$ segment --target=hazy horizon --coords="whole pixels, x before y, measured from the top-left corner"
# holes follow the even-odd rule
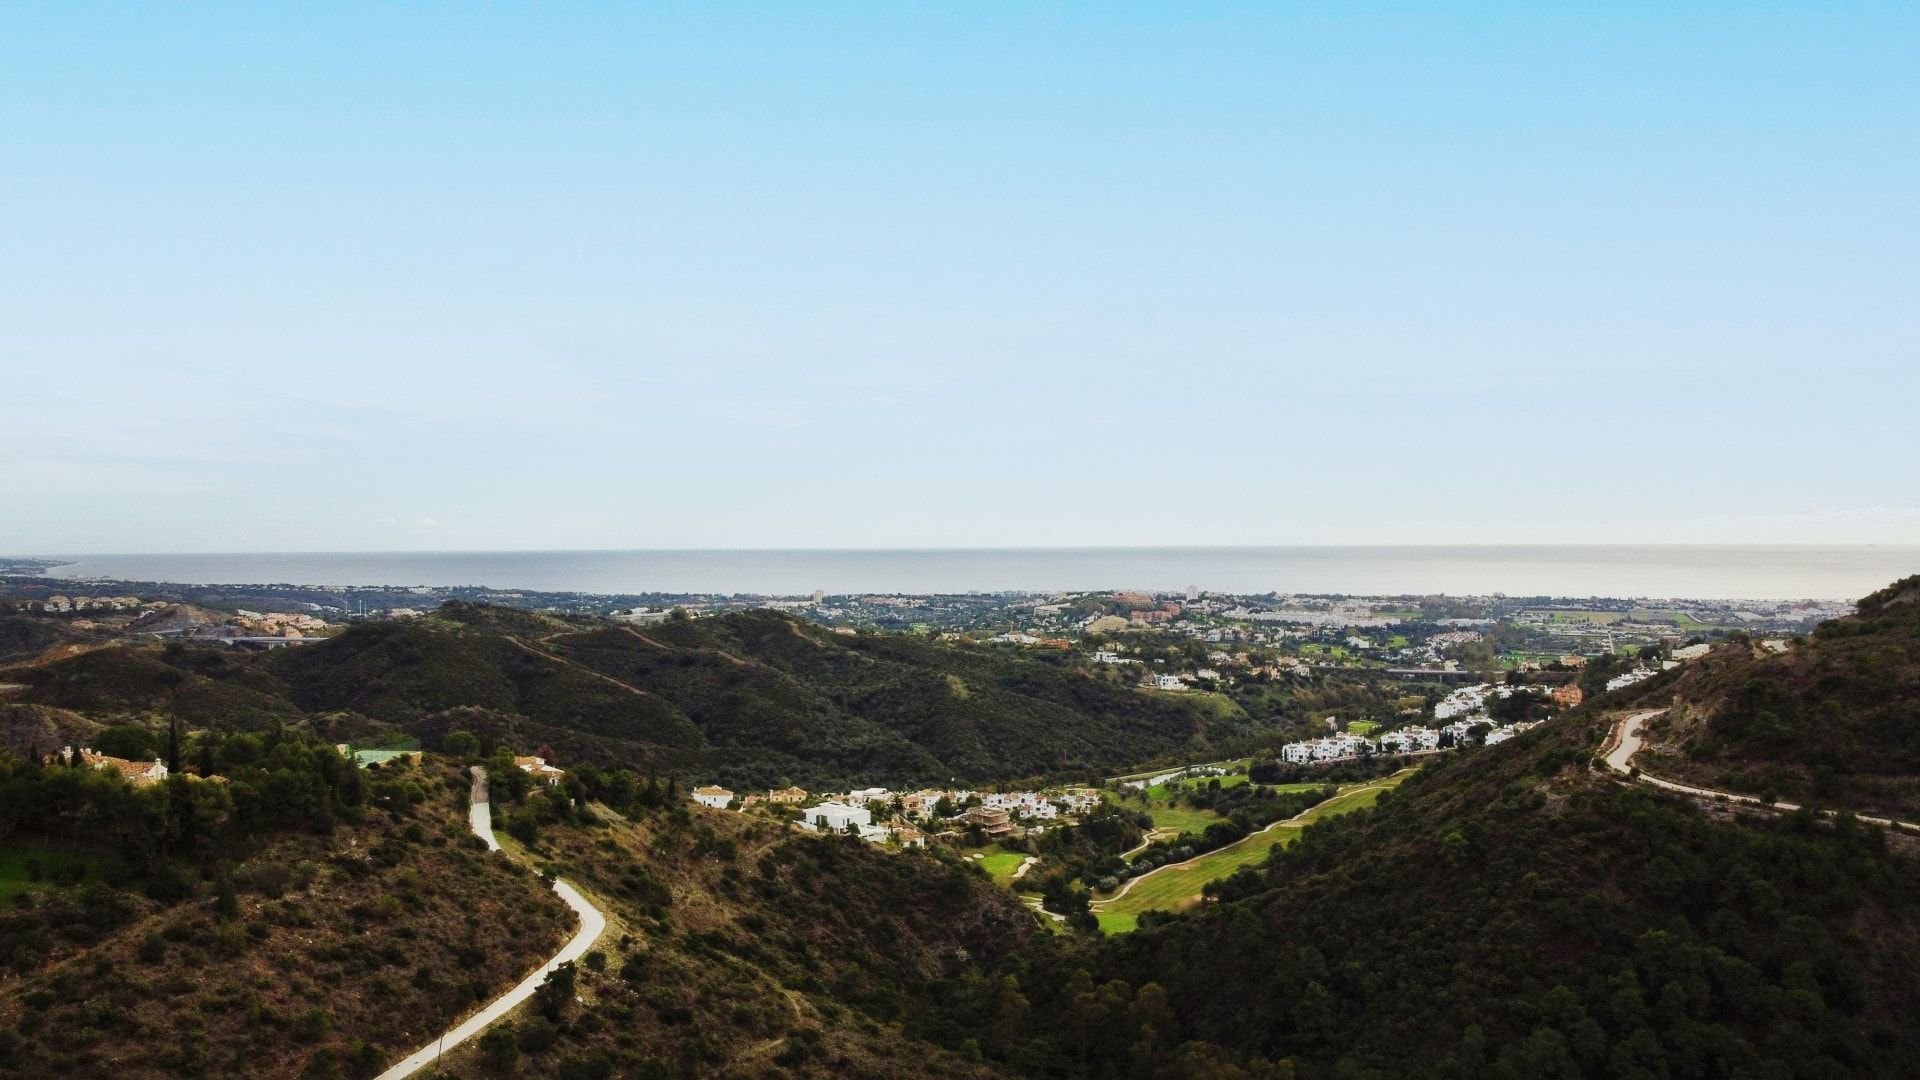
[[[1920,545],[1490,545],[1450,546],[1362,545],[1338,546],[956,548],[938,549],[760,549],[331,553],[200,553],[79,556],[50,572],[56,577],[203,584],[279,583],[322,586],[467,587],[606,594],[804,595],[818,589],[837,595],[868,593],[945,594],[1010,591],[1079,592],[1124,589],[1175,592],[1191,587],[1211,592],[1376,595],[1487,594],[1775,600],[1792,599],[1852,600],[1920,569]]]

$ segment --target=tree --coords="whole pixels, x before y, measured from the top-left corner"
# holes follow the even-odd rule
[[[157,745],[152,732],[141,726],[128,724],[110,726],[100,731],[92,741],[93,747],[102,753],[110,756],[139,761],[151,761],[158,755]]]
[[[550,1021],[558,1022],[573,999],[577,978],[577,968],[573,961],[568,961],[559,965],[552,971],[535,991],[534,1002],[538,1011]]]
[[[503,1022],[486,1031],[479,1039],[478,1045],[482,1055],[491,1069],[502,1074],[511,1072],[521,1050],[520,1034],[512,1022]]]
[[[466,731],[449,732],[442,740],[442,748],[448,755],[464,759],[470,759],[478,756],[481,744],[478,736]]]

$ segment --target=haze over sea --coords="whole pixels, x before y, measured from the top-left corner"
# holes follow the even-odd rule
[[[1737,545],[1394,546],[807,550],[700,550],[166,554],[84,555],[51,571],[57,576],[203,584],[293,584],[323,586],[460,586],[613,594],[645,592],[797,595],[811,592],[932,594],[1017,590],[1200,589],[1236,593],[1457,594],[1778,599],[1852,599],[1920,569],[1920,546]]]

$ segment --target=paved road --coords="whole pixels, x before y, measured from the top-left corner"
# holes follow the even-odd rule
[[[1623,720],[1616,729],[1612,746],[1605,758],[1607,765],[1616,772],[1632,775],[1631,760],[1645,744],[1640,730],[1643,722],[1668,711],[1661,709],[1632,714]],[[1685,785],[1651,776],[1641,771],[1635,779],[1661,789],[1723,801],[1769,807],[1789,812],[1801,809],[1798,804],[1782,801],[1769,804],[1755,797]],[[1856,815],[1861,822],[1882,826],[1920,829],[1920,825],[1887,818]],[[1834,816],[1836,811],[1820,811],[1827,816]]]
[[[376,1080],[400,1080],[434,1063],[442,1053],[475,1036],[531,997],[550,972],[562,964],[582,957],[605,930],[606,918],[571,886],[562,881],[555,881],[554,891],[578,916],[581,928],[560,951],[509,991],[431,1043],[421,1048],[379,1076]],[[501,850],[491,831],[485,769],[475,765],[473,772],[472,801],[470,819],[474,834],[484,840],[491,851]]]

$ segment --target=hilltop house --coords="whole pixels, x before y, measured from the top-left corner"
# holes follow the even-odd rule
[[[1550,695],[1556,706],[1563,708],[1573,708],[1579,706],[1584,698],[1584,693],[1578,685],[1570,683],[1554,689]]]
[[[765,800],[771,804],[786,805],[797,805],[806,801],[808,794],[805,790],[797,787],[789,787],[789,788],[770,791]]]
[[[860,827],[871,825],[871,814],[866,808],[829,801],[804,810],[801,824],[807,828],[830,832],[845,832],[849,826]]]
[[[88,768],[114,770],[137,786],[144,786],[164,781],[170,773],[163,761],[156,759],[152,762],[134,761],[102,754],[89,748],[81,748],[78,752],[81,765]],[[74,757],[74,749],[69,746],[61,749],[61,760],[71,762]]]
[[[539,756],[516,756],[514,760],[516,765],[536,779],[543,780],[550,786],[557,784],[565,777],[565,771],[551,765]]]
[[[721,787],[709,785],[695,788],[692,792],[692,799],[701,805],[717,809],[727,809],[734,799],[734,793]]]

